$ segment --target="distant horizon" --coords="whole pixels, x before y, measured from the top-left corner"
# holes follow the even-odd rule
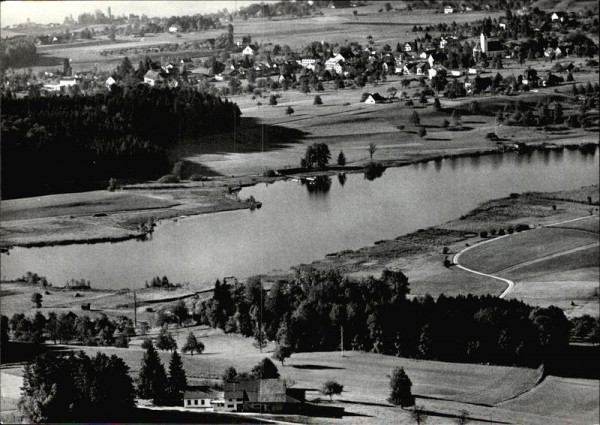
[[[146,14],[149,18],[158,17],[166,17],[176,15],[187,15],[201,13],[213,13],[226,8],[231,11],[259,1],[249,0],[236,0],[214,1],[199,0],[195,1],[162,1],[157,0],[143,1],[121,1],[43,0],[10,0],[0,2],[0,28],[26,23],[28,18],[33,23],[40,24],[63,23],[65,17],[72,15],[75,21],[80,14],[91,13],[98,9],[107,15],[107,8],[110,7],[113,16],[119,16],[133,14],[139,15]]]

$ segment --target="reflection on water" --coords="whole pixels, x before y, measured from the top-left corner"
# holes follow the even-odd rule
[[[332,182],[331,178],[326,175],[321,175],[314,178],[315,179],[307,180],[302,180],[302,184],[305,185],[309,193],[324,193],[328,192],[331,186]]]
[[[345,185],[347,178],[345,173],[338,173],[338,181],[340,185],[341,186],[343,187]]]
[[[263,207],[253,212],[245,210],[226,212],[163,222],[158,225],[150,241],[142,243],[138,241],[11,250],[10,255],[2,254],[2,276],[13,278],[31,271],[48,277],[51,283],[61,285],[72,278],[91,280],[93,287],[123,287],[142,286],[146,280],[165,275],[173,282],[208,282],[220,277],[233,275],[241,277],[309,262],[322,258],[328,253],[365,246],[377,240],[391,238],[456,218],[489,199],[507,196],[512,192],[564,190],[599,183],[598,154],[583,155],[578,151],[523,154],[447,159],[436,162],[434,167],[426,163],[404,167],[387,169],[380,179],[369,181],[360,174],[349,174],[344,177],[319,179],[322,190],[309,192],[306,186],[292,182],[279,181],[268,186],[262,184],[242,189],[241,198],[252,196],[263,203]]]

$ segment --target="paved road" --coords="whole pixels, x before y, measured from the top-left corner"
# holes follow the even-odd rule
[[[515,283],[511,280],[494,275],[481,272],[460,265],[458,261],[460,256],[465,252],[485,244],[494,242],[513,235],[508,234],[506,235],[483,241],[479,243],[468,247],[460,251],[453,258],[453,264],[460,269],[475,274],[497,280],[501,281],[507,284],[507,287],[498,298],[504,298],[514,289]],[[568,250],[548,256],[516,265],[510,268],[502,270],[503,272],[511,270],[540,261],[578,251],[582,249],[587,249],[599,244],[597,243],[596,243]],[[598,218],[597,214],[591,216],[587,216],[579,217],[574,219],[566,220],[538,227],[537,229],[547,227],[554,227],[563,224],[591,218]]]

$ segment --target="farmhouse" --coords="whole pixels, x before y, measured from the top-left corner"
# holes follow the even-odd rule
[[[184,407],[196,408],[204,410],[210,411],[214,410],[213,402],[217,401],[216,394],[208,390],[204,391],[196,390],[188,390],[184,392],[183,403]]]
[[[106,87],[109,88],[114,84],[116,84],[116,80],[111,76],[109,76],[107,80],[105,82]]]
[[[242,54],[246,56],[253,56],[255,53],[256,51],[257,50],[250,45],[247,45],[242,51]]]
[[[163,77],[157,72],[152,70],[149,70],[144,76],[144,83],[152,87],[162,85],[164,81]]]
[[[454,12],[454,10],[452,6],[450,5],[446,5],[444,8],[444,14],[453,14]]]
[[[219,403],[215,404],[215,410],[254,412],[265,412],[289,413],[300,412],[304,408],[305,396],[305,390],[299,389],[288,389],[285,381],[278,379],[267,379],[263,380],[253,380],[240,382],[225,383],[223,404]]]
[[[372,104],[383,103],[384,99],[379,93],[370,93],[366,99],[365,99],[364,103],[368,104]]]

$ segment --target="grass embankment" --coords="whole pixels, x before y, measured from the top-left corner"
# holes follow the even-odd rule
[[[138,190],[112,192],[104,191],[52,195],[3,201],[0,216],[0,247],[5,248],[12,246],[39,246],[74,243],[85,243],[121,240],[144,237],[148,228],[139,228],[140,224],[182,216],[238,209],[249,208],[249,204],[228,193],[224,184],[216,182],[189,183],[183,188],[171,188],[167,187],[150,189],[142,185]]]

